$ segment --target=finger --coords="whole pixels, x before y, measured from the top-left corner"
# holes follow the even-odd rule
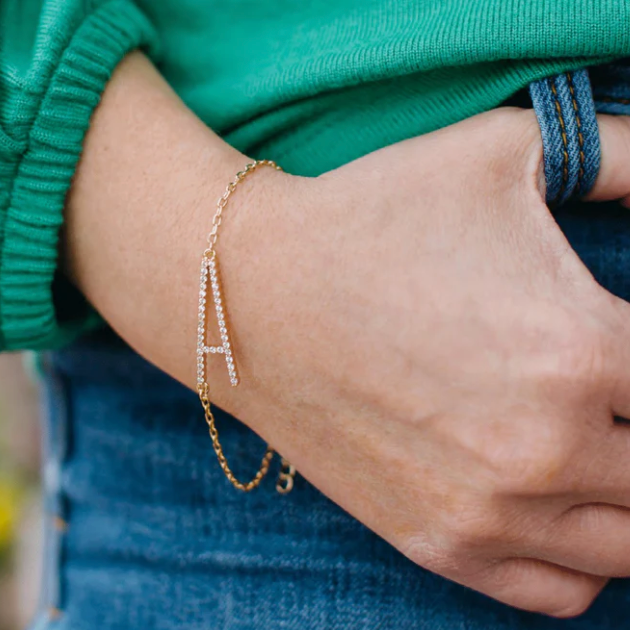
[[[541,561],[525,558],[515,558],[506,560],[488,570],[481,583],[475,583],[474,588],[495,599],[511,606],[556,617],[567,618],[579,615],[588,608],[607,583],[607,579],[580,573]]]
[[[578,572],[605,577],[630,577],[630,511],[625,508],[604,504],[589,504],[576,506],[557,519],[551,529],[546,530],[536,545],[537,549],[528,549],[527,553],[550,563],[556,564]]]
[[[602,390],[608,393],[611,415],[630,420],[630,304],[623,300],[611,294],[607,294],[606,298],[610,307],[606,309],[608,322],[608,332],[604,352],[607,358],[603,375]],[[615,438],[624,441],[627,446],[630,435],[630,427],[617,427]],[[626,451],[625,456],[626,463],[630,451]],[[630,161],[627,168],[630,172]],[[625,434],[620,432],[624,430]]]
[[[602,154],[600,172],[593,188],[585,199],[592,201],[603,201],[620,200],[630,204],[630,117],[601,115],[598,118],[601,141],[601,150]]]
[[[630,426],[615,422],[612,415],[604,410],[598,410],[594,406],[582,426],[581,437],[576,441],[571,457],[571,465],[566,467],[565,474],[561,479],[561,491],[566,501],[565,510],[576,509],[576,505],[606,504],[630,510],[630,468],[627,463],[630,456]],[[627,560],[630,566],[630,554]],[[630,528],[627,533],[630,539]],[[630,527],[630,519],[626,525]],[[552,515],[552,519],[558,516]]]

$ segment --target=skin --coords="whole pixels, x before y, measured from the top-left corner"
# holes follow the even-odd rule
[[[376,152],[319,178],[305,179],[264,169],[242,184],[227,208],[217,247],[221,259],[226,302],[242,384],[232,390],[222,360],[209,359],[212,399],[274,445],[314,485],[419,565],[511,605],[560,617],[576,616],[587,608],[611,576],[630,576],[630,431],[613,422],[614,415],[630,417],[630,306],[600,288],[572,250],[544,204],[540,132],[532,112],[504,108]],[[67,273],[117,332],[140,354],[194,389],[198,267],[216,201],[233,175],[250,161],[210,132],[179,100],[140,53],[122,62],[97,109],[68,203],[62,254]],[[600,118],[604,163],[591,200],[625,199],[630,193],[630,125],[626,119]]]

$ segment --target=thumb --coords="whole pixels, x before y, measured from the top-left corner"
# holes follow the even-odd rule
[[[584,200],[601,202],[619,200],[626,206],[630,206],[630,117],[621,116],[599,115],[598,122],[600,131],[602,155],[600,172],[593,188]]]

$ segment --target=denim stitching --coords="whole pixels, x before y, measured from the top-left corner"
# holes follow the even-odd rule
[[[563,157],[564,161],[563,170],[563,179],[561,188],[554,201],[562,198],[567,187],[569,174],[569,153],[568,140],[565,121],[563,115],[562,110],[554,80],[550,80],[551,90],[554,98],[557,115],[561,130],[561,134],[564,146],[563,151]]]
[[[580,167],[577,184],[577,192],[580,193],[582,188],[583,179],[585,172],[584,136],[582,132],[582,121],[580,115],[579,106],[577,101],[574,87],[572,74],[569,71],[566,75],[571,96],[576,119],[576,123],[578,131],[578,138],[580,150],[579,152],[580,158]]]

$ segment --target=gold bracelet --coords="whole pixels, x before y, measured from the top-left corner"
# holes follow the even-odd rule
[[[281,167],[271,160],[258,160],[246,165],[227,186],[226,190],[217,203],[211,230],[208,235],[208,247],[204,252],[201,265],[197,338],[197,389],[204,412],[214,450],[222,470],[234,487],[244,492],[248,492],[258,487],[269,471],[270,464],[274,456],[274,449],[268,445],[259,469],[253,478],[247,483],[240,482],[233,473],[227,461],[220,442],[209,394],[209,386],[207,382],[207,355],[223,355],[232,387],[237,387],[240,381],[233,353],[233,349],[221,287],[220,271],[216,248],[219,227],[221,226],[223,211],[236,188],[246,177],[260,167],[269,166],[281,172]],[[210,345],[207,341],[207,319],[210,308],[206,309],[208,281],[210,285],[221,342],[217,345]],[[289,462],[281,457],[281,468],[275,490],[282,494],[290,492],[294,486],[295,469]]]

